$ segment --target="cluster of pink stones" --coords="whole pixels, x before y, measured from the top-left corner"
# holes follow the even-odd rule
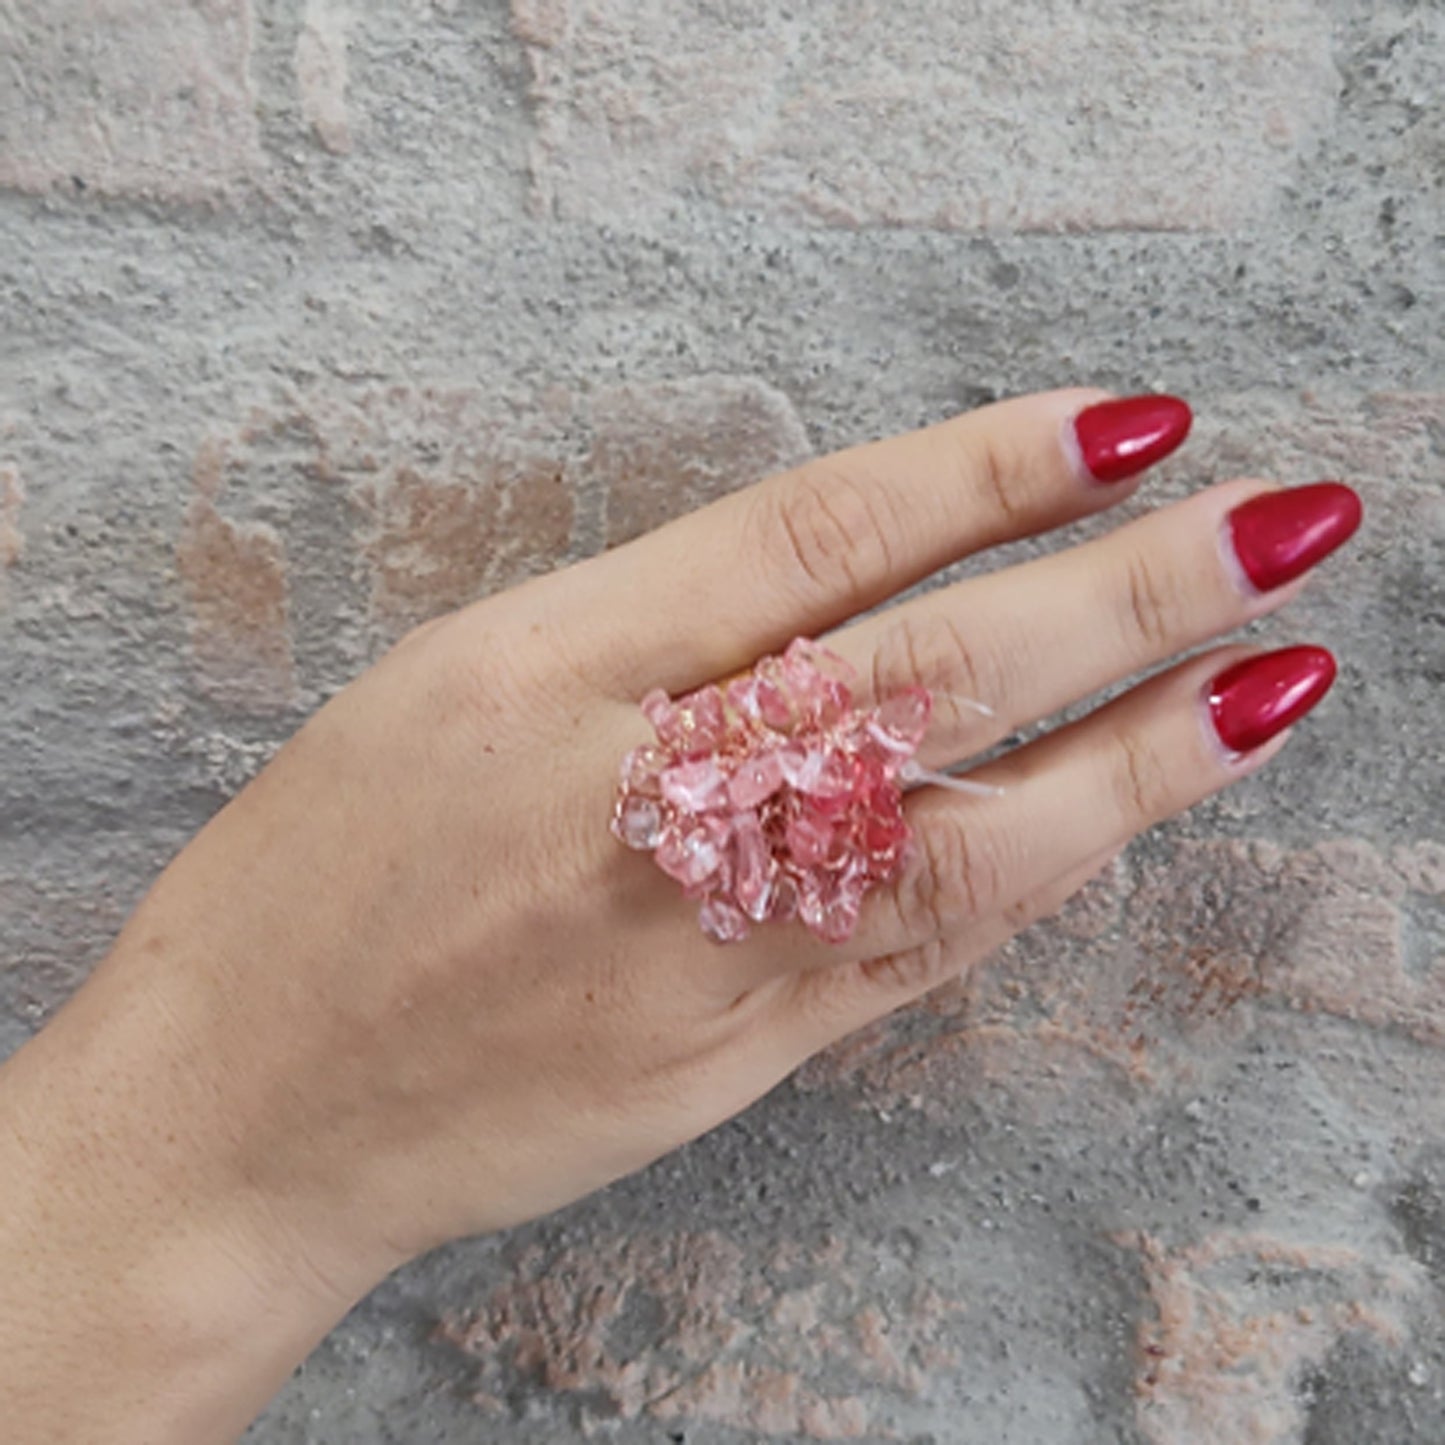
[[[929,722],[932,700],[925,688],[905,689],[869,709],[853,709],[850,665],[817,642],[797,637],[781,656],[765,657],[747,674],[673,700],[659,688],[642,699],[642,710],[655,731],[656,742],[637,746],[623,761],[611,830],[629,848],[652,852],[657,866],[682,885],[685,896],[700,900],[699,921],[705,934],[721,943],[745,938],[751,922],[796,918],[825,942],[843,942],[853,934],[865,893],[898,875],[906,861],[910,838],[897,773],[915,754]]]

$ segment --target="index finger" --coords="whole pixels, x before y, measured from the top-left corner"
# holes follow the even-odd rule
[[[1175,449],[1188,433],[1192,417],[1185,402],[1165,395],[1114,399],[1100,390],[1074,388],[1010,399],[913,432],[814,459],[728,496],[567,573],[567,604],[606,657],[620,693],[632,698],[656,685],[676,694],[737,671],[799,634],[816,635],[980,549],[1054,528],[1109,506],[1131,492],[1126,482]]]

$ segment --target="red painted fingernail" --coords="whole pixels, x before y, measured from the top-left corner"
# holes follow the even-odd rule
[[[1325,482],[1259,495],[1234,510],[1228,519],[1232,543],[1244,572],[1260,591],[1269,591],[1301,575],[1341,545],[1356,531],[1362,518],[1362,503],[1354,491],[1339,482]]]
[[[1192,412],[1184,400],[1168,395],[1146,395],[1106,401],[1087,408],[1073,420],[1083,461],[1090,475],[1098,482],[1116,482],[1133,477],[1173,452],[1185,440],[1192,424]]]
[[[1263,745],[1312,709],[1331,687],[1337,672],[1335,660],[1327,650],[1313,646],[1295,646],[1247,658],[1218,675],[1209,686],[1208,702],[1215,729],[1223,744],[1233,752],[1248,752]]]

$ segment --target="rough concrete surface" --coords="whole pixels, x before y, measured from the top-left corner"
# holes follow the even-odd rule
[[[817,1059],[745,1116],[646,1172],[537,1225],[440,1251],[394,1277],[331,1336],[250,1432],[254,1442],[740,1442],[744,1441],[1389,1443],[1445,1440],[1445,207],[1445,9],[1435,0],[737,0],[0,0],[0,1050],[15,1047],[84,976],[156,870],[311,710],[414,621],[602,547],[807,454],[931,421],[998,395],[1076,382],[1182,392],[1200,414],[1195,438],[1126,511],[1236,473],[1351,479],[1367,498],[1365,532],[1263,636],[1325,641],[1343,660],[1338,689],[1263,775],[1136,844],[1104,880],[960,984]]]

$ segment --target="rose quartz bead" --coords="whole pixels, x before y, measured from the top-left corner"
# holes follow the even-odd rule
[[[790,874],[780,871],[775,879],[768,907],[767,915],[768,921],[786,921],[796,917],[798,906],[798,887]]]
[[[661,748],[651,744],[643,744],[633,749],[624,757],[620,771],[620,780],[623,787],[628,792],[654,798],[661,797],[660,773],[669,761],[668,754]]]
[[[853,792],[856,780],[852,755],[820,742],[806,749],[788,748],[781,751],[779,757],[784,778],[790,787],[801,793],[823,798],[845,798]]]
[[[709,757],[680,763],[664,770],[659,778],[662,797],[680,811],[697,814],[726,806],[726,778],[715,759]]]
[[[640,703],[640,708],[647,720],[662,739],[665,731],[670,729],[676,710],[668,694],[662,688],[655,688],[645,694]]]
[[[925,689],[915,687],[905,689],[884,700],[876,710],[876,726],[901,751],[910,756],[916,750],[925,735],[931,714],[932,702],[931,696]]]
[[[760,922],[766,915],[772,892],[774,864],[761,826],[755,814],[744,813],[735,818],[733,834],[733,892],[737,902],[748,917]]]
[[[799,916],[807,926],[826,942],[845,942],[854,932],[860,911],[861,893],[855,885],[823,879],[813,888],[800,889]]]
[[[728,800],[734,809],[755,809],[779,790],[783,784],[783,769],[778,753],[769,751],[744,761],[728,781]]]
[[[760,718],[771,728],[782,731],[791,730],[794,720],[794,707],[789,695],[776,679],[764,676],[757,679],[755,696]]]
[[[658,866],[685,886],[693,887],[703,884],[719,870],[722,862],[722,852],[711,831],[704,826],[693,826],[685,829],[671,823],[663,829],[654,853]]]
[[[800,814],[792,819],[787,826],[786,839],[790,860],[800,867],[810,868],[824,861],[832,850],[834,842],[834,828],[829,822],[810,812]]]
[[[726,734],[727,724],[722,692],[716,686],[709,686],[681,700],[677,706],[677,730],[680,736],[680,745],[690,754],[710,753],[721,744]]]
[[[745,938],[749,931],[746,917],[738,907],[724,898],[716,897],[707,900],[699,910],[698,918],[703,932],[716,942],[733,942]]]
[[[629,847],[638,850],[650,850],[657,845],[661,832],[661,810],[656,802],[643,796],[633,795],[623,799],[614,815],[611,832]]]
[[[760,716],[759,706],[756,693],[757,681],[755,677],[750,674],[730,680],[726,687],[726,704],[742,717],[757,720]]]

